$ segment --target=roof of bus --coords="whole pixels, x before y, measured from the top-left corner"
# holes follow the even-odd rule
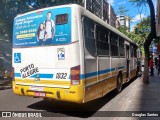
[[[95,22],[97,22],[103,26],[104,26],[113,32],[119,35],[124,38],[128,41],[137,46],[139,46],[135,43],[129,38],[119,31],[113,27],[111,26],[107,23],[95,15],[91,13],[91,12],[87,10],[83,7],[77,4],[68,4],[66,5],[62,5],[50,7],[44,8],[29,12],[22,14],[17,15],[15,18],[26,15],[32,13],[37,12],[41,12],[41,11],[50,9],[54,8],[54,9],[58,8],[69,7],[73,7],[81,10],[82,14],[87,16],[89,18],[93,20],[93,18]]]

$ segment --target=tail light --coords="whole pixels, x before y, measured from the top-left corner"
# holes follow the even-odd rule
[[[11,76],[14,81],[14,76],[15,78],[14,73],[14,67],[12,67],[12,69]]]
[[[78,66],[72,67],[71,70],[71,84],[74,85],[79,85],[80,83],[80,65]]]

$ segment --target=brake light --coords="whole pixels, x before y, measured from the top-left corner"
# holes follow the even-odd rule
[[[74,85],[79,85],[80,83],[80,65],[78,66],[72,67],[71,70],[71,84]]]

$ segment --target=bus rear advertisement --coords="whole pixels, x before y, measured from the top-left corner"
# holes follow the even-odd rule
[[[71,8],[69,8],[65,7],[67,8],[51,9],[41,10],[36,12],[32,12],[24,15],[20,15],[14,19],[14,26],[13,35],[14,33],[13,40],[13,47],[30,47],[42,45],[48,45],[55,44],[53,45],[59,44],[63,44],[70,43],[71,41]],[[51,40],[48,39],[52,38],[51,39]]]

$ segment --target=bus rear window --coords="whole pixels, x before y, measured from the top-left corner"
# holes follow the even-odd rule
[[[61,24],[67,24],[68,22],[68,14],[63,14],[59,15],[56,15],[56,24],[60,25]]]

